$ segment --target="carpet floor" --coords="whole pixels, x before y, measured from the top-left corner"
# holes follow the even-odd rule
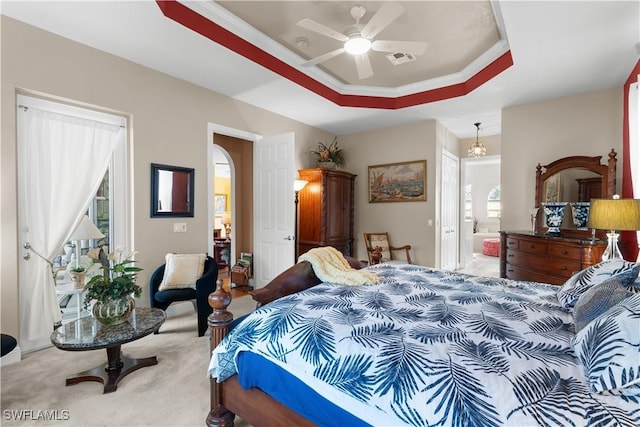
[[[0,404],[1,414],[0,425],[5,426],[203,426],[209,410],[209,383],[207,372],[209,357],[209,335],[197,337],[197,320],[194,311],[167,318],[159,332],[122,345],[122,354],[132,358],[157,356],[158,364],[135,371],[121,380],[116,392],[102,395],[103,385],[97,382],[84,382],[65,387],[66,376],[106,363],[106,350],[80,351],[63,351],[53,347],[26,354],[20,362],[5,366],[0,369]],[[255,301],[248,295],[233,300],[229,308],[235,318],[255,309]],[[248,426],[243,420],[236,419],[236,427]]]

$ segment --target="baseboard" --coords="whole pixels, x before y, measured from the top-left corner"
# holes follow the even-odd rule
[[[12,351],[5,355],[0,358],[0,366],[5,366],[21,361],[21,351],[19,346],[16,346]]]

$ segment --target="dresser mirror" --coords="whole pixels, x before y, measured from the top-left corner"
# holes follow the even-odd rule
[[[616,184],[616,160],[617,153],[612,149],[606,162],[602,162],[602,156],[589,157],[585,156],[573,156],[562,158],[543,166],[538,164],[536,168],[536,195],[535,206],[539,209],[536,218],[536,234],[544,234],[547,230],[542,203],[557,202],[567,202],[564,219],[560,228],[560,234],[566,237],[584,238],[586,236],[591,236],[592,231],[585,228],[577,228],[574,224],[569,203],[582,202],[588,202],[593,198],[610,198],[615,194]],[[605,232],[600,230],[597,237],[602,238]]]

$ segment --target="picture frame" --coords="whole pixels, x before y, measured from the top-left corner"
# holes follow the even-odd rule
[[[544,183],[544,202],[561,202],[561,173],[557,173],[552,176],[546,179]]]
[[[426,201],[426,183],[427,164],[426,160],[418,160],[395,163],[373,165],[368,167],[369,203],[404,202],[413,202]]]
[[[225,194],[215,194],[214,197],[214,209],[215,215],[223,215],[227,210],[227,195]]]

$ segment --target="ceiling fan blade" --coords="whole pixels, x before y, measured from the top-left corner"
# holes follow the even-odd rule
[[[315,65],[337,56],[345,52],[345,48],[341,48],[334,50],[319,56],[303,63],[302,66],[308,66]]]
[[[403,6],[398,3],[392,2],[388,2],[383,4],[377,12],[365,25],[361,31],[362,36],[369,39],[373,38],[381,31],[403,13],[405,9]]]
[[[371,49],[375,51],[382,52],[398,52],[415,55],[422,55],[425,51],[428,44],[426,42],[406,41],[397,41],[377,40],[372,42]]]
[[[364,53],[364,54],[354,56],[355,61],[356,65],[356,69],[360,80],[373,76],[373,72],[371,64],[369,59],[368,54]]]
[[[345,35],[324,25],[312,20],[308,18],[305,18],[297,22],[297,25],[301,27],[312,31],[332,38],[344,42],[350,39]]]

